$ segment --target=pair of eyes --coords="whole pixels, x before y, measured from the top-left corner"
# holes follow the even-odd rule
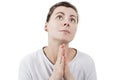
[[[71,23],[76,23],[77,21],[74,17],[70,17],[69,20]],[[62,21],[64,18],[65,17],[61,15],[57,15],[56,19]]]

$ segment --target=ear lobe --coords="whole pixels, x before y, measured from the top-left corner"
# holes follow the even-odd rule
[[[45,26],[45,31],[47,31],[47,28]]]
[[[45,23],[45,27],[44,30],[47,31],[48,31],[47,27],[47,23]]]

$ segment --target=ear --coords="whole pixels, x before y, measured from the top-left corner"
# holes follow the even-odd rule
[[[48,26],[47,25],[48,23],[46,21],[45,25],[44,30],[48,32]]]

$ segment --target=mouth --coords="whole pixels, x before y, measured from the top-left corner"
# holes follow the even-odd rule
[[[68,30],[58,30],[61,31],[59,32],[70,33],[70,31]]]

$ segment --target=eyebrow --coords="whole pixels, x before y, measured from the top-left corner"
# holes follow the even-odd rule
[[[57,12],[56,15],[59,14],[65,15],[64,14],[63,12],[62,12]]]
[[[77,16],[73,15],[70,15],[70,17],[73,17],[77,19]]]

